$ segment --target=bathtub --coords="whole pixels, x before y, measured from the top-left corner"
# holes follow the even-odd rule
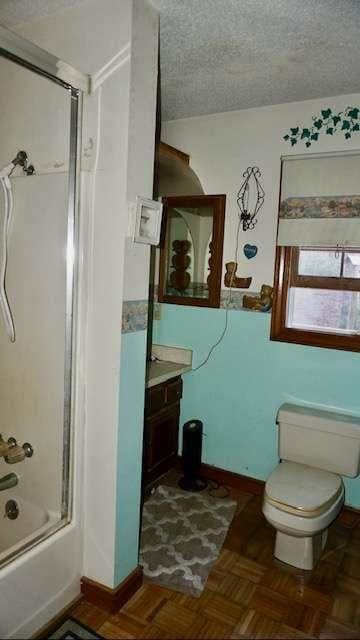
[[[35,504],[21,498],[15,491],[7,490],[0,493],[0,567],[7,563],[20,553],[53,532],[54,528],[57,528],[61,522],[61,514],[53,511],[47,511]],[[19,510],[19,514],[17,518],[12,520],[5,516],[5,506],[8,500],[14,500],[17,504]]]

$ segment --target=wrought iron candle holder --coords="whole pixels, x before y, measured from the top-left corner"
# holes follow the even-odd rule
[[[261,173],[258,167],[254,166],[252,167],[248,167],[243,174],[244,180],[237,194],[237,202],[240,212],[240,219],[242,223],[243,230],[245,231],[254,229],[257,222],[257,216],[264,202],[265,193],[260,183],[259,178],[261,177]]]

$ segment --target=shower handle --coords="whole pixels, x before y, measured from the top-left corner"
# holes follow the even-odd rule
[[[6,463],[12,464],[23,461],[25,458],[29,458],[33,456],[34,450],[31,444],[26,441],[22,446],[18,445],[17,441],[14,437],[10,437],[7,442],[3,438],[0,434],[0,458],[3,457]]]
[[[11,444],[3,440],[2,436],[0,434],[0,458],[3,457],[5,458],[8,454],[11,447]]]
[[[35,171],[34,165],[28,164],[28,155],[26,151],[22,150],[17,153],[17,155],[15,159],[13,159],[12,163],[14,166],[18,165],[22,167],[24,173],[28,175],[33,175]]]

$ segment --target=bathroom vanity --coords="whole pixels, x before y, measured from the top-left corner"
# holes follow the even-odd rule
[[[158,345],[153,345],[152,354],[157,359],[148,363],[145,402],[143,473],[143,486],[147,485],[173,467],[178,454],[178,441],[180,414],[180,403],[182,396],[182,375],[191,370],[192,352],[188,350]]]

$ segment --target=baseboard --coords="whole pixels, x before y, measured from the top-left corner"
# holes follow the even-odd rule
[[[200,474],[205,479],[212,480],[222,485],[226,485],[243,492],[261,496],[264,490],[265,482],[261,480],[239,474],[218,468],[212,465],[202,464]]]
[[[262,495],[264,490],[265,483],[266,482],[249,476],[246,476],[222,469],[215,466],[209,465],[202,463],[200,470],[200,476],[205,479],[212,480],[220,484],[233,488],[242,492],[254,495]],[[357,525],[360,521],[360,510],[345,504],[340,516],[340,519],[343,525],[351,528]],[[176,468],[181,471],[181,456],[179,456],[177,462]]]
[[[143,572],[142,567],[138,566],[118,587],[112,589],[95,581],[85,577],[81,578],[81,592],[87,601],[111,613],[117,612],[131,597],[141,586],[143,581]]]
[[[247,493],[255,495],[262,495],[265,486],[265,482],[261,480],[239,474],[210,465],[202,463],[200,470],[200,476],[205,479],[214,481],[218,483],[238,490]],[[178,471],[182,471],[182,461],[181,456],[178,456],[176,467]]]

